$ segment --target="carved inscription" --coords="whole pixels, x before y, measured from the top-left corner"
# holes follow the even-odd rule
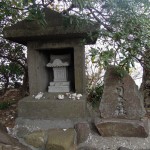
[[[118,95],[117,100],[117,104],[115,112],[115,115],[116,117],[121,116],[125,116],[126,115],[126,111],[124,105],[125,101],[126,101],[123,97],[124,93],[124,89],[123,86],[120,86],[116,88],[116,92]]]

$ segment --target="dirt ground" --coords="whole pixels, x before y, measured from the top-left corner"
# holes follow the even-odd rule
[[[6,95],[0,96],[0,123],[1,123],[5,126],[11,128],[13,128],[15,124],[15,120],[17,116],[17,111],[18,101],[22,98],[18,89],[12,89],[8,91],[4,94]]]

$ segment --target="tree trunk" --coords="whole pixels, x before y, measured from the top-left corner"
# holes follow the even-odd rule
[[[29,91],[28,78],[28,71],[27,66],[24,73],[23,82],[23,84],[21,88],[21,96],[23,97],[29,95]]]
[[[146,108],[150,108],[150,49],[146,49],[148,50],[145,52],[144,64],[143,71],[143,75],[141,87],[141,90],[143,94],[144,102]]]

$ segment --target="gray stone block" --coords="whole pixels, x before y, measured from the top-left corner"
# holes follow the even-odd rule
[[[54,118],[61,119],[82,118],[85,118],[87,114],[87,113],[85,97],[84,95],[80,100],[72,100],[66,97],[66,98],[62,100],[58,100],[57,98],[57,94],[48,94],[45,96],[46,97],[39,100],[35,100],[34,98],[30,96],[25,98],[19,102],[18,109],[18,117],[26,118],[31,119],[50,119]]]

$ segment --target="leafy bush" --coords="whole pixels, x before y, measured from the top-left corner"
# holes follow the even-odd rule
[[[98,84],[94,87],[93,87],[90,89],[88,89],[88,101],[92,106],[94,108],[98,108],[102,97],[104,85],[101,83],[99,84]]]

